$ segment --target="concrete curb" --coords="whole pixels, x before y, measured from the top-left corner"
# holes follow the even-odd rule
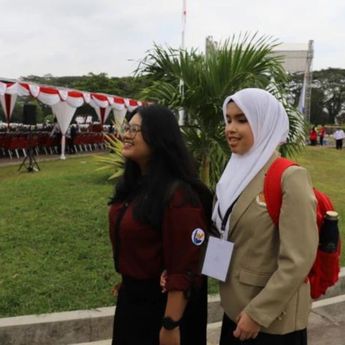
[[[0,319],[0,344],[13,345],[60,345],[71,344],[77,342],[87,342],[110,338],[112,335],[112,325],[114,313],[114,307],[101,308],[90,310],[83,310],[68,312],[24,316]]]
[[[90,310],[83,310],[58,313],[13,317],[0,319],[0,344],[13,345],[62,345],[86,342],[98,341],[111,338],[114,311],[114,307],[106,307]],[[313,303],[313,310],[311,324],[311,328],[315,327],[319,327],[321,321],[335,325],[342,320],[341,316],[345,306],[345,268],[342,268],[339,281],[336,285],[329,290],[326,297]],[[215,323],[221,321],[223,313],[220,303],[219,295],[209,295],[208,309],[209,323]]]

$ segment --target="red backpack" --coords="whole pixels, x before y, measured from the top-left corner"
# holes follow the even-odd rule
[[[307,278],[309,280],[311,288],[311,297],[314,299],[318,298],[326,292],[327,288],[335,284],[338,280],[340,268],[339,261],[341,244],[339,236],[338,244],[335,252],[329,253],[318,248],[316,258]],[[268,212],[270,215],[274,224],[278,226],[279,222],[279,218],[282,201],[281,178],[284,171],[289,167],[298,164],[287,159],[283,158],[277,158],[268,170],[264,182],[264,194]],[[334,210],[333,204],[327,195],[314,188],[314,193],[317,200],[317,222],[319,234],[319,239],[323,231],[323,225],[326,212]]]

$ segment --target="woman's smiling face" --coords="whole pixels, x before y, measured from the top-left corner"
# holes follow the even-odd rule
[[[151,149],[144,139],[142,134],[141,127],[142,119],[139,113],[136,113],[131,119],[128,125],[124,134],[123,140],[124,144],[123,148],[122,153],[125,158],[130,159],[136,162],[140,167],[143,173],[145,172],[148,166],[151,156]]]
[[[250,150],[254,143],[254,136],[248,121],[245,115],[239,107],[233,102],[229,102],[226,108],[226,119],[225,136],[232,152],[236,154],[242,155],[246,153]]]

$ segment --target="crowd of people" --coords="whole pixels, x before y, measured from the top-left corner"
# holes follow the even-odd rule
[[[315,146],[318,144],[318,138],[319,140],[319,145],[323,146],[325,143],[326,130],[325,126],[322,125],[318,127],[313,126],[309,134],[310,145]]]
[[[303,167],[291,166],[284,172],[281,183],[283,197],[279,222],[279,232],[268,213],[263,187],[265,174],[279,156],[277,149],[286,141],[289,130],[288,116],[282,104],[267,91],[253,88],[242,90],[226,98],[223,105],[225,129],[224,134],[232,154],[218,183],[214,197],[205,185],[200,181],[183,139],[177,122],[171,111],[163,106],[151,105],[138,108],[128,115],[122,128],[123,148],[122,152],[125,159],[124,173],[117,184],[109,205],[109,228],[115,269],[122,277],[121,285],[117,286],[117,304],[114,321],[113,345],[206,345],[207,301],[207,288],[206,275],[219,279],[221,302],[224,312],[220,341],[220,345],[244,344],[261,345],[307,345],[307,323],[311,305],[310,286],[306,278],[315,258],[318,244],[316,217],[316,203],[309,174]]]
[[[345,133],[343,129],[339,127],[336,127],[336,129],[331,128],[327,128],[323,125],[317,127],[315,126],[312,127],[309,133],[309,142],[311,146],[315,146],[319,144],[321,146],[326,145],[330,145],[333,141],[334,139],[336,149],[342,149],[343,145],[343,141],[345,138]]]

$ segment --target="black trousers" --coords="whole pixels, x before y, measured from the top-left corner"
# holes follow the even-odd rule
[[[236,328],[236,324],[224,314],[221,332],[220,345],[307,345],[307,333],[306,329],[301,330],[282,335],[277,335],[264,333],[260,332],[256,338],[243,341],[241,341],[233,336],[233,332]]]
[[[336,149],[342,149],[343,145],[343,139],[338,139],[340,140],[336,140]]]
[[[160,288],[159,281],[147,280],[135,280],[127,277],[123,277],[123,283],[119,292],[114,320],[113,337],[112,345],[159,345],[159,335],[162,320],[165,311],[167,295],[162,293]],[[207,281],[205,277],[204,283],[201,289],[192,289],[190,295],[183,317],[180,327],[181,337],[181,345],[206,345],[207,319]]]

